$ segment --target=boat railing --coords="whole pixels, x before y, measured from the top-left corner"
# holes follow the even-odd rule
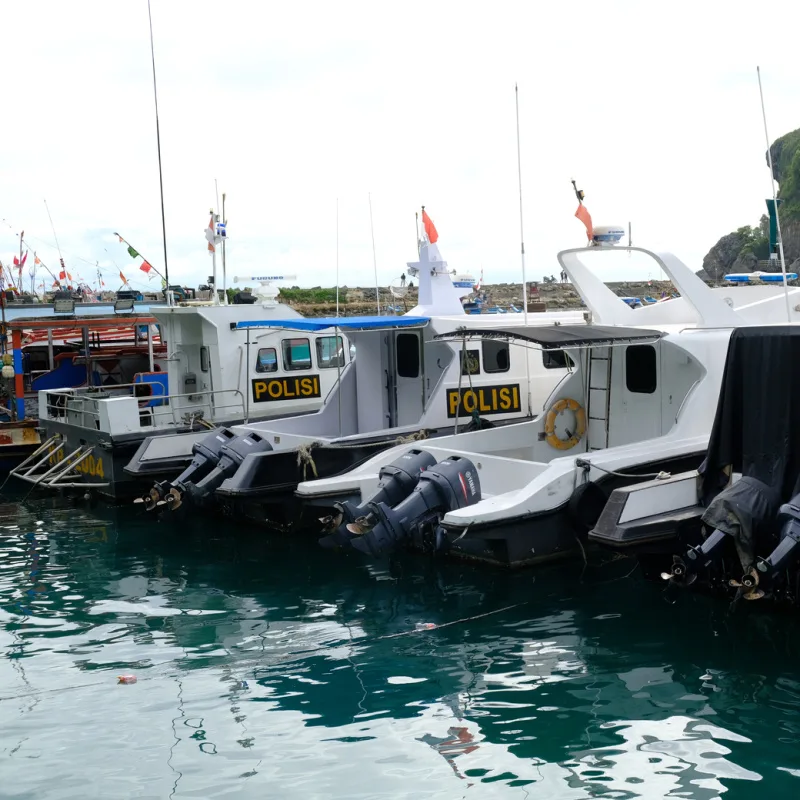
[[[137,400],[137,428],[177,426],[186,422],[188,418],[215,420],[219,418],[243,419],[245,414],[245,397],[239,388],[215,390],[208,390],[162,395],[137,395],[136,389],[141,390],[142,382],[101,387],[81,387],[69,389],[45,390],[44,418],[76,425],[94,430],[101,430],[101,401],[116,398],[128,398]],[[191,404],[175,404],[178,399],[191,399]]]

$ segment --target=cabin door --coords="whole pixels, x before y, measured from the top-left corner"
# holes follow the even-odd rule
[[[609,447],[639,442],[661,436],[662,428],[660,371],[660,350],[657,344],[631,345],[615,348],[611,369],[612,383],[609,412]]]
[[[389,405],[390,427],[412,425],[418,422],[423,412],[424,379],[423,368],[423,355],[421,337],[418,331],[394,331],[388,333],[389,355],[389,379],[387,383]]]

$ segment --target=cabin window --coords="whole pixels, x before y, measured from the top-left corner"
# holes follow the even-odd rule
[[[636,393],[653,394],[657,386],[657,368],[655,348],[651,345],[632,345],[627,347],[626,352],[625,370],[626,374],[626,385],[629,392]]]
[[[344,366],[344,350],[342,337],[338,336],[328,336],[316,338],[317,361],[318,367],[322,369],[327,368],[336,368]]]
[[[255,370],[258,373],[269,373],[278,371],[277,355],[276,348],[261,348],[258,350]]]
[[[572,360],[568,354],[563,350],[542,350],[542,354],[543,364],[546,369],[559,369],[570,368],[574,365]]]
[[[202,372],[208,372],[210,363],[208,347],[204,346],[200,346],[200,367]]]
[[[396,337],[396,350],[397,372],[398,376],[404,378],[417,378],[419,375],[420,363],[419,340],[417,334],[411,333],[398,333]]]
[[[479,349],[469,349],[465,351],[463,350],[459,351],[461,366],[461,375],[473,375],[480,374]]]
[[[510,367],[510,360],[509,345],[507,341],[485,340],[482,343],[482,350],[483,368],[486,373],[490,373],[507,372]]]
[[[312,365],[311,352],[309,339],[305,338],[282,339],[284,368],[286,371],[311,369]]]

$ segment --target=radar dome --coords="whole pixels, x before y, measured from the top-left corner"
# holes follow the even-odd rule
[[[624,228],[618,225],[609,225],[605,226],[594,226],[592,240],[593,244],[597,246],[615,246],[625,236],[625,232]]]

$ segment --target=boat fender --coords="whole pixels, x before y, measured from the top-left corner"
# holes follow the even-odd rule
[[[551,447],[561,450],[568,450],[575,446],[585,434],[586,426],[586,418],[584,409],[576,400],[569,398],[562,398],[553,404],[547,413],[545,423],[545,440]],[[574,411],[576,423],[576,429],[568,439],[562,439],[555,434],[555,422],[558,414],[566,410]]]
[[[608,495],[596,482],[588,481],[579,485],[573,492],[568,502],[567,513],[569,519],[577,533],[582,537],[588,534],[591,529],[595,526],[608,500]]]

